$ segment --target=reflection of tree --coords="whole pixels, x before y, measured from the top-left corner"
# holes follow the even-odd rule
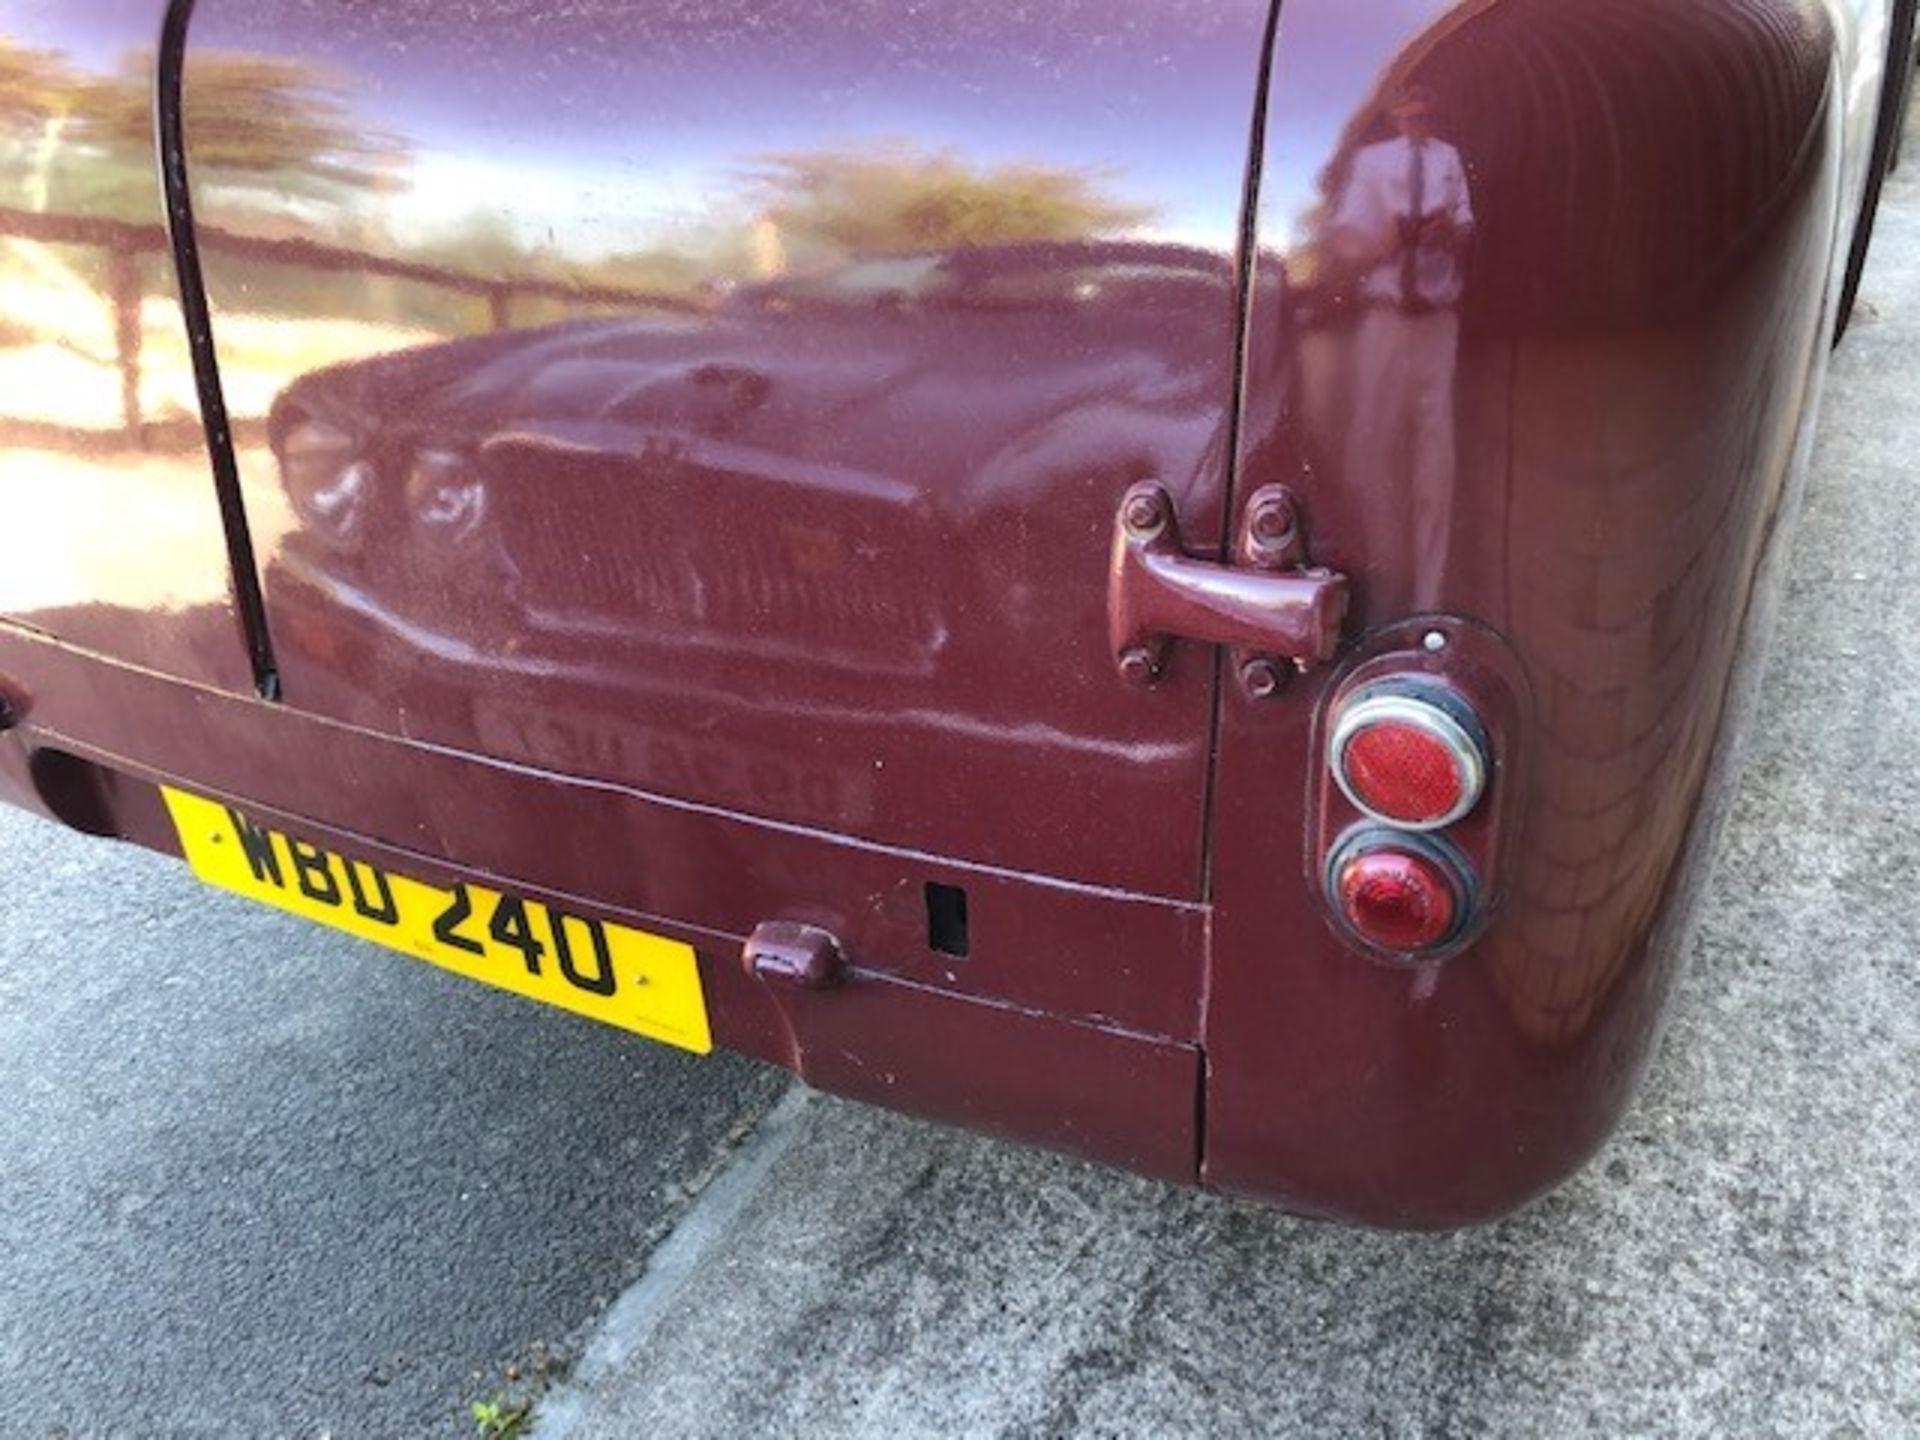
[[[290,59],[223,52],[196,52],[189,65],[185,122],[196,173],[211,180],[324,199],[341,188],[363,189],[391,183],[406,157],[398,140],[373,130],[349,111],[341,86],[322,71]],[[157,219],[153,156],[154,57],[151,52],[128,54],[110,73],[76,71],[56,52],[30,49],[0,35],[0,131],[29,147],[14,157],[36,175],[34,208],[135,220]]]
[[[692,214],[661,215],[638,202],[620,247],[582,254],[569,228],[541,225],[511,197],[477,196],[471,212],[419,233],[420,207],[393,209],[369,197],[402,191],[408,181],[409,147],[355,110],[346,77],[290,57],[193,49],[186,58],[184,127],[201,254],[221,258],[207,273],[215,304],[312,324],[327,345],[341,343],[332,321],[369,322],[444,334],[551,322],[608,310],[705,308],[738,284],[798,273],[819,276],[863,256],[1112,239],[1156,213],[1111,194],[1102,172],[1016,162],[994,163],[882,141],[758,157]],[[127,433],[139,435],[142,304],[171,290],[154,153],[155,55],[132,52],[106,71],[77,71],[64,56],[0,39],[0,170],[0,188],[20,198],[0,201],[0,277],[27,264],[56,267],[75,289],[108,302]],[[10,338],[68,345],[72,327],[9,325]]]
[[[373,187],[388,182],[399,154],[396,140],[374,131],[345,107],[342,87],[316,68],[294,59],[232,52],[195,51],[189,63],[184,93],[184,131],[195,171],[226,178],[271,181],[276,187],[309,189],[328,186]],[[106,144],[135,149],[151,145],[153,57],[128,56],[114,76],[98,78],[85,108],[89,133]]]
[[[76,79],[59,54],[27,48],[0,35],[0,124],[10,130],[40,125],[65,113],[76,89]]]
[[[0,238],[0,288],[8,313],[0,316],[0,345],[42,345],[64,364],[78,355],[116,372],[123,435],[143,445],[148,437],[141,396],[148,298],[172,289],[162,257],[168,250],[154,157],[155,58],[151,52],[131,53],[109,71],[76,70],[63,55],[0,37]],[[350,189],[364,190],[386,184],[404,159],[404,149],[351,115],[339,86],[315,68],[282,59],[207,51],[190,59],[185,120],[196,178],[241,192],[243,203],[285,213],[285,199],[297,195],[326,204]]]
[[[1111,236],[1152,218],[1153,208],[1128,203],[1103,192],[1096,174],[1038,165],[980,166],[947,151],[929,154],[906,145],[866,145],[766,157],[732,193],[717,197],[702,218],[676,227],[679,246],[638,247],[591,259],[569,259],[562,252],[525,246],[499,211],[479,211],[417,250],[420,256],[475,276],[556,279],[590,289],[667,297],[693,295],[714,282],[764,280],[783,271],[789,259],[803,268],[820,269],[854,257],[1037,242],[1071,242]]]
[[[578,268],[582,279],[603,286],[666,294],[686,294],[697,290],[712,268],[710,264],[689,254],[667,249],[650,249],[618,253]],[[718,245],[731,244],[732,236],[719,238]],[[740,269],[739,263],[728,268]]]
[[[48,159],[67,120],[78,89],[78,79],[58,53],[29,49],[0,35],[0,156],[10,148],[16,153],[6,158],[21,166],[22,176],[19,192],[25,202],[35,208],[43,208],[47,200]],[[8,147],[8,140],[29,142]]]
[[[1125,230],[1152,218],[1152,207],[1129,204],[1101,192],[1096,177],[1080,171],[1028,164],[978,167],[949,152],[927,153],[906,145],[774,155],[749,180],[748,195],[764,218],[778,228],[785,243],[853,253],[896,252],[988,244],[1086,239]]]
[[[509,218],[498,210],[475,210],[455,222],[450,223],[414,247],[412,257],[425,264],[438,265],[476,276],[533,273],[535,258],[519,238]]]

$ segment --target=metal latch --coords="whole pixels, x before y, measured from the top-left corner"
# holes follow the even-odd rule
[[[767,982],[790,988],[813,990],[830,989],[842,980],[846,966],[845,953],[836,937],[819,927],[795,921],[766,921],[757,925],[742,948],[742,964],[747,973]]]
[[[1322,567],[1308,567],[1298,507],[1289,489],[1278,484],[1261,487],[1248,498],[1230,564],[1195,558],[1183,546],[1170,494],[1157,482],[1143,481],[1127,490],[1115,520],[1109,579],[1109,632],[1116,663],[1128,681],[1147,687],[1159,678],[1171,640],[1179,638],[1232,647],[1235,672],[1249,695],[1261,699],[1278,691],[1289,667],[1304,670],[1333,657],[1348,604],[1348,578]]]

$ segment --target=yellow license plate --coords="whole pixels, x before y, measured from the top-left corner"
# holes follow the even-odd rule
[[[384,945],[476,980],[701,1054],[711,1050],[710,1031],[694,951],[685,944],[467,882],[444,888],[420,882],[258,824],[222,803],[162,786],[162,792],[193,870],[201,881]]]

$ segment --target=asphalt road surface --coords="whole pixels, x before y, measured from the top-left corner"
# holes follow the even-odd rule
[[[473,1435],[472,1402],[536,1396],[540,1436],[1389,1434],[1920,1434],[1920,765],[1920,522],[1920,187],[1912,161],[1890,195],[1855,331],[1838,358],[1761,712],[1709,908],[1661,1055],[1622,1132],[1585,1175],[1508,1223],[1438,1238],[1353,1233],[784,1090],[775,1072],[653,1048],[199,888],[176,863],[0,811],[0,1435]]]
[[[395,1435],[472,1433],[468,1405],[502,1390],[507,1365],[536,1369],[606,1308],[752,1119],[783,1086],[779,1074],[725,1056],[701,1060],[505,996],[201,886],[177,862],[0,809],[0,1310],[0,1435]]]

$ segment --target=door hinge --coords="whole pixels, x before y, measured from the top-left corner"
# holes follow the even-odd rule
[[[1197,558],[1185,551],[1170,494],[1159,483],[1145,480],[1127,490],[1115,519],[1109,578],[1109,638],[1120,674],[1132,683],[1147,687],[1159,678],[1175,638],[1231,647],[1233,672],[1248,695],[1262,699],[1278,691],[1289,668],[1306,669],[1330,659],[1336,651],[1348,602],[1348,577],[1325,568],[1308,566],[1300,510],[1291,492],[1281,484],[1262,487],[1249,496],[1229,564]]]

